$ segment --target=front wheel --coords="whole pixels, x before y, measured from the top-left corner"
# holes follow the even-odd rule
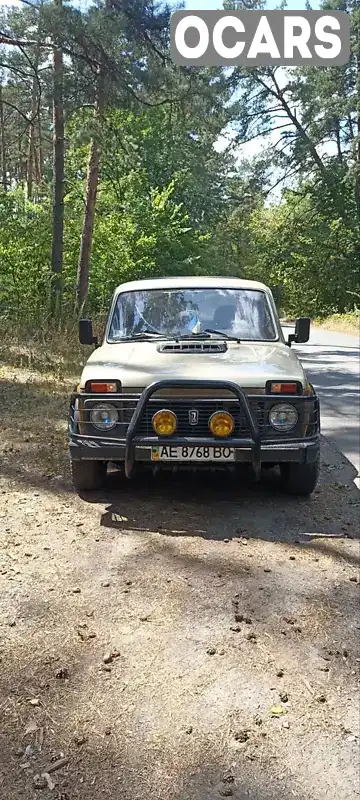
[[[282,487],[285,492],[294,496],[309,496],[315,489],[318,481],[320,469],[320,456],[318,455],[315,461],[311,463],[284,463],[280,465],[280,470]]]
[[[107,465],[105,462],[98,461],[76,460],[71,459],[70,464],[72,481],[74,488],[78,491],[89,491],[99,489],[103,487],[106,479]]]

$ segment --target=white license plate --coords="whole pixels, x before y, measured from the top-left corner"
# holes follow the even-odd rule
[[[157,461],[208,462],[226,462],[235,460],[235,451],[233,447],[199,446],[188,445],[180,446],[164,445],[152,448],[151,460]]]

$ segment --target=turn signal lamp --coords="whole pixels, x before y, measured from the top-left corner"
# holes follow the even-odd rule
[[[297,394],[297,382],[289,383],[285,383],[272,382],[270,385],[270,394]]]
[[[117,386],[115,382],[97,382],[91,381],[89,387],[91,392],[100,393],[102,394],[107,393],[116,393],[117,389]]]
[[[231,414],[227,412],[215,412],[211,417],[209,421],[209,426],[211,433],[215,436],[219,438],[225,438],[231,435],[233,431],[235,426],[235,422]]]
[[[168,436],[172,435],[175,431],[177,426],[177,417],[171,410],[164,409],[155,413],[155,414],[152,420],[152,425],[154,430],[157,435],[162,436]]]

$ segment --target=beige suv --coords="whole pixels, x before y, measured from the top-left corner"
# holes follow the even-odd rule
[[[81,319],[79,325],[80,343],[95,346],[82,372],[80,383],[71,398],[69,416],[69,444],[73,484],[79,492],[96,489],[104,485],[108,463],[118,465],[130,479],[139,466],[153,469],[234,469],[242,461],[251,465],[256,478],[260,479],[262,466],[279,465],[283,490],[296,495],[308,495],[315,489],[319,474],[320,418],[318,398],[291,346],[292,340],[300,344],[309,340],[309,318],[297,318],[295,332],[285,341],[271,290],[261,283],[223,277],[178,277],[129,282],[116,288],[101,343],[94,336],[90,319]]]

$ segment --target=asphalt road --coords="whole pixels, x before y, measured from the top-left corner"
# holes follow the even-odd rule
[[[360,385],[359,374],[360,364],[359,337],[313,328],[309,342],[303,345],[292,345],[301,359],[309,379],[319,394],[321,406],[321,423],[322,433],[338,450],[342,452],[359,474],[360,470],[360,416]],[[293,329],[283,325],[285,336]]]

